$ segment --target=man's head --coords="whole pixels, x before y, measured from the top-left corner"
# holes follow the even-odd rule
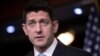
[[[50,7],[46,2],[42,3],[44,2],[40,3],[36,2],[38,3],[34,3],[29,5],[28,6],[24,11],[23,18],[24,16],[24,21],[22,25],[22,27],[25,33],[28,37],[32,44],[36,47],[43,47],[48,46],[52,43],[54,39],[54,35],[57,31],[58,27],[58,22],[59,21],[55,20],[54,19],[51,8]]]
[[[51,20],[55,20],[53,13],[52,6],[51,8],[50,4],[44,1],[34,1],[30,2],[24,10],[23,13],[23,22],[26,22],[26,17],[27,13],[31,12],[32,11],[36,12],[41,11],[39,10],[46,11],[49,15]]]

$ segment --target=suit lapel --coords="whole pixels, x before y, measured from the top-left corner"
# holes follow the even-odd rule
[[[63,56],[65,54],[65,50],[66,48],[59,40],[58,43],[56,47],[52,56]]]
[[[34,51],[32,50],[25,56],[34,56]]]

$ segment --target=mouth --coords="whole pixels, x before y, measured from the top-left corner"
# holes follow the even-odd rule
[[[40,41],[41,41],[46,37],[42,36],[37,36],[34,38]]]

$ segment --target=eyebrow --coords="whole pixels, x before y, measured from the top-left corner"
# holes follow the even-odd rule
[[[27,22],[34,21],[36,20],[32,19],[31,20],[27,20]]]

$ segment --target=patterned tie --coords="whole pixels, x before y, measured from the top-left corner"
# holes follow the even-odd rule
[[[47,56],[45,54],[41,53],[37,56]]]

